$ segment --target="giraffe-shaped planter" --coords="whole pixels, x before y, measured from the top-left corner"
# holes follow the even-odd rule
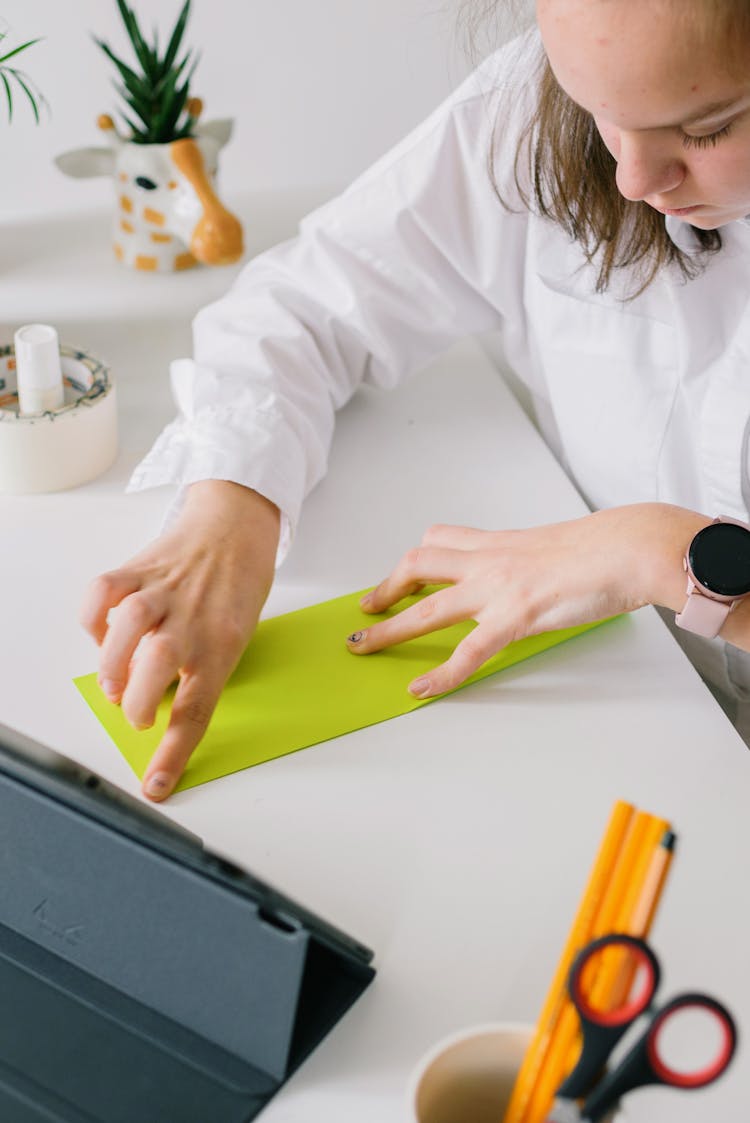
[[[214,121],[195,125],[195,136],[161,144],[136,143],[119,136],[109,115],[102,115],[97,123],[108,139],[108,147],[94,147],[72,150],[57,157],[55,162],[64,173],[76,178],[110,175],[114,180],[117,196],[113,233],[113,250],[119,261],[138,270],[167,272],[189,268],[199,262],[211,265],[229,264],[239,259],[243,251],[242,227],[238,219],[225,208],[217,197],[214,185],[219,152],[231,136],[232,120]]]

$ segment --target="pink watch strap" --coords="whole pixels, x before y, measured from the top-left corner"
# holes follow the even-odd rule
[[[679,626],[694,633],[710,638],[717,636],[730,611],[734,602],[724,603],[712,599],[699,593],[693,581],[688,579],[688,598],[682,611],[675,616],[675,623]]]

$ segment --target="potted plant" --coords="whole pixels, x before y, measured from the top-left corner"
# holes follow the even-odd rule
[[[45,104],[45,98],[34,87],[30,78],[10,60],[16,60],[19,55],[41,40],[33,39],[0,54],[0,86],[5,94],[9,124],[12,120],[14,103],[13,98],[13,87],[17,87],[24,94],[30,105],[36,122],[40,120],[39,109],[40,105]],[[0,52],[4,49],[3,44],[8,35],[7,31],[0,30]]]
[[[135,58],[131,66],[118,57],[104,40],[95,40],[116,68],[124,127],[118,129],[110,115],[100,115],[98,125],[108,139],[108,147],[77,149],[57,157],[56,163],[64,173],[77,177],[113,175],[118,199],[114,225],[114,253],[124,264],[146,271],[184,270],[199,261],[208,264],[225,264],[238,260],[243,250],[241,223],[219,202],[214,184],[219,151],[231,137],[232,120],[201,123],[202,101],[190,95],[190,83],[197,63],[190,50],[180,53],[191,2],[186,0],[173,27],[165,51],[160,52],[156,32],[150,45],[142,33],[135,13],[124,0],[116,1]]]

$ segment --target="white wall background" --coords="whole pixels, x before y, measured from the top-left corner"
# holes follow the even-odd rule
[[[458,0],[194,0],[185,42],[201,50],[201,59],[190,91],[205,100],[205,117],[235,116],[236,134],[222,155],[221,180],[224,194],[277,190],[310,191],[314,195],[342,187],[428,113],[470,69],[456,25]],[[23,96],[17,96],[13,123],[8,126],[3,94],[0,88],[0,220],[105,205],[109,197],[104,181],[71,181],[54,168],[51,157],[67,148],[100,143],[94,120],[100,112],[113,112],[118,102],[112,86],[114,68],[92,40],[92,33],[106,40],[117,54],[130,61],[131,53],[114,0],[0,0],[0,15],[9,32],[5,48],[40,35],[44,39],[17,60],[47,97],[50,108],[37,127]],[[158,25],[162,44],[181,6],[181,0],[130,0],[145,31]]]

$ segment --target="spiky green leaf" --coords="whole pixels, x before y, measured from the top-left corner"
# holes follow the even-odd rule
[[[116,56],[108,45],[102,40],[96,39],[95,41],[114,64],[119,72],[125,84],[131,89],[138,89],[142,87],[145,91],[149,88],[149,84],[144,82],[143,78],[135,73],[130,67]]]
[[[129,82],[120,87],[116,87],[118,91],[125,101],[136,104],[146,112],[150,112],[152,104],[152,99],[149,95],[148,91],[142,87],[131,86]]]
[[[157,137],[166,139],[170,138],[170,133],[181,113],[187,96],[184,87],[179,91],[176,87],[176,80],[173,72],[165,86],[160,108],[152,123],[152,132]]]
[[[162,65],[159,60],[159,36],[158,29],[154,24],[153,31],[153,44],[151,51],[158,71],[161,77],[162,69]]]
[[[169,71],[172,67],[178,52],[181,43],[189,13],[191,0],[185,0],[183,7],[177,20],[166,50],[163,62],[164,71]]]
[[[150,104],[132,96],[123,87],[115,85],[115,88],[126,105],[129,105],[147,128],[152,115],[152,109]]]
[[[178,121],[184,110],[188,94],[188,90],[183,87],[176,98],[169,114],[168,114],[161,131],[164,137],[173,137],[177,128]]]
[[[191,51],[188,51],[179,64],[162,77],[153,89],[153,94],[154,98],[158,98],[162,96],[167,85],[173,74],[175,77],[175,83],[178,81],[186,64],[187,64],[191,56]]]
[[[189,135],[195,123],[192,118],[182,119],[189,94],[189,83],[198,60],[189,49],[178,59],[192,0],[185,0],[175,23],[163,58],[159,57],[158,34],[155,29],[152,48],[146,43],[133,10],[125,0],[117,0],[118,8],[134,49],[141,73],[124,62],[101,40],[95,40],[116,68],[122,83],[117,89],[128,110],[142,121],[142,126],[134,125],[132,118],[122,114],[138,143],[164,143],[183,135]]]
[[[145,74],[151,81],[155,81],[159,75],[151,51],[143,37],[134,11],[129,8],[125,0],[116,0],[124,24],[137,58],[141,65]]]
[[[124,112],[120,112],[127,125],[130,129],[132,134],[131,139],[137,142],[144,143],[148,142],[148,131],[141,126],[132,121],[130,117]]]

